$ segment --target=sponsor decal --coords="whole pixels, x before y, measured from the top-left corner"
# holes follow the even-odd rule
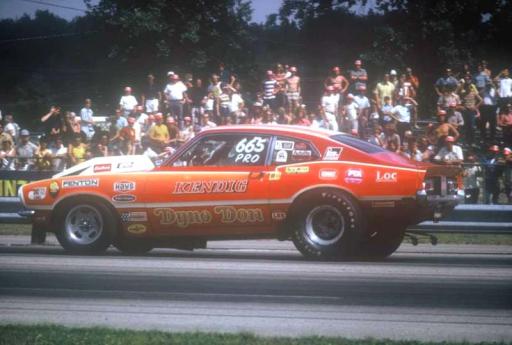
[[[210,212],[206,210],[197,210],[177,211],[171,208],[158,208],[153,211],[154,215],[160,218],[160,224],[165,225],[176,225],[181,228],[185,228],[191,225],[196,225],[207,224],[211,222],[212,216]]]
[[[134,162],[132,161],[128,162],[121,162],[117,164],[117,169],[128,169],[133,168],[134,164]]]
[[[295,145],[294,141],[288,141],[278,140],[275,142],[275,146],[274,149],[277,150],[286,150],[290,151],[294,149],[294,145]]]
[[[59,185],[56,181],[52,181],[49,186],[49,192],[52,197],[54,197],[59,193],[60,189]]]
[[[363,178],[363,171],[360,169],[349,168],[345,173],[345,179],[344,179],[346,183],[359,184],[362,182]]]
[[[147,222],[148,220],[147,212],[143,211],[135,211],[133,212],[123,212],[121,215],[121,220],[124,222]]]
[[[377,183],[396,183],[398,174],[397,172],[385,172],[377,171],[376,180]]]
[[[287,151],[283,150],[279,150],[281,151],[277,151],[276,155],[275,162],[282,163],[286,163],[288,159],[288,155]]]
[[[32,218],[32,219],[34,223],[42,223],[46,222],[47,218],[45,215],[37,215]]]
[[[100,164],[94,165],[93,170],[94,173],[106,172],[110,172],[111,170],[111,164],[109,163],[107,164]]]
[[[242,223],[250,223],[263,222],[264,218],[262,210],[258,208],[247,209],[245,208],[237,208],[230,206],[218,206],[214,208],[214,213],[220,215],[220,221],[223,223],[233,223],[237,222]]]
[[[136,196],[131,194],[117,194],[112,197],[112,200],[116,202],[133,202],[136,200]]]
[[[372,208],[391,208],[395,207],[395,201],[373,201],[371,204]]]
[[[305,157],[311,157],[312,155],[312,151],[310,150],[293,150],[292,152],[292,156]]]
[[[203,181],[177,182],[172,193],[173,194],[194,194],[217,193],[242,193],[246,192],[248,184],[248,180],[217,180],[215,181]]]
[[[301,166],[299,167],[286,167],[285,171],[289,174],[304,174],[309,172],[309,166]]]
[[[323,160],[334,161],[338,160],[342,153],[343,149],[342,147],[327,147],[324,154],[323,159]]]
[[[99,180],[97,179],[79,179],[77,180],[66,180],[62,181],[62,187],[63,189],[70,188],[74,188],[95,187],[99,187]]]
[[[337,170],[333,169],[321,169],[319,172],[319,178],[323,180],[333,180],[338,178],[338,174]]]
[[[272,219],[274,220],[281,221],[285,219],[286,219],[286,213],[282,211],[275,211],[273,212],[272,213]]]
[[[39,187],[33,189],[28,192],[28,199],[31,200],[42,200],[46,198],[47,190],[47,188],[45,187]]]
[[[275,172],[270,172],[269,177],[269,181],[277,181],[281,179],[281,177],[282,173],[279,171],[273,171]]]
[[[136,183],[131,181],[122,181],[118,182],[115,182],[113,185],[113,190],[116,192],[122,193],[126,193],[132,191],[134,191],[136,188]]]
[[[134,234],[141,234],[146,232],[147,231],[147,227],[145,225],[141,224],[132,224],[127,227],[127,231]]]

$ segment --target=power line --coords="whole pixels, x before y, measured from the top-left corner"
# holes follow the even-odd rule
[[[84,35],[92,33],[94,33],[97,31],[86,31],[88,32],[76,33],[68,33],[58,34],[39,36],[27,37],[23,38],[19,38],[4,40],[0,40],[0,44],[22,41],[41,40],[55,38],[67,37]]]
[[[18,1],[23,1],[25,2],[38,4],[43,5],[60,8],[77,11],[85,13],[88,12],[84,9],[82,9],[68,6],[60,5],[43,1],[37,0],[20,0]]]

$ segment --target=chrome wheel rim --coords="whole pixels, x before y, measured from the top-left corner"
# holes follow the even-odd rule
[[[90,244],[97,240],[101,235],[103,231],[103,220],[99,211],[94,207],[87,205],[78,205],[71,209],[67,215],[65,221],[65,231],[68,238],[70,240],[75,244],[84,245]]]
[[[331,245],[337,242],[343,235],[345,227],[344,219],[340,211],[336,207],[329,205],[324,205],[313,208],[309,213],[306,219],[306,234],[312,242],[318,245]]]

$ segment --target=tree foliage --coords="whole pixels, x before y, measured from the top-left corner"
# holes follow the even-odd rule
[[[0,21],[0,61],[3,73],[0,83],[0,109],[35,119],[51,104],[55,102],[76,110],[84,97],[92,97],[96,106],[105,105],[104,111],[111,111],[123,85],[130,84],[136,88],[148,72],[154,72],[163,84],[165,71],[192,72],[204,77],[222,62],[241,77],[245,90],[254,91],[259,87],[263,72],[277,62],[287,63],[298,66],[303,79],[306,98],[310,103],[317,101],[324,77],[332,66],[351,67],[353,59],[362,58],[373,82],[391,68],[401,69],[410,64],[422,78],[422,105],[432,102],[431,85],[446,64],[457,70],[465,63],[474,64],[481,59],[487,59],[496,71],[511,64],[512,50],[507,33],[512,24],[512,2],[501,0],[373,0],[284,0],[278,13],[269,16],[265,24],[251,24],[251,5],[249,0],[101,0],[96,5],[86,0],[89,7],[88,15],[68,22],[46,11],[38,11],[33,19],[25,15],[17,20],[7,19]]]

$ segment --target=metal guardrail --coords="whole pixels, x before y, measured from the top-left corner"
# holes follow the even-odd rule
[[[483,205],[475,204],[473,205],[459,205],[455,209],[449,216],[439,222],[425,221],[408,229],[410,233],[420,232],[431,233],[454,233],[477,234],[512,234],[512,205]],[[16,197],[0,197],[0,224],[31,224],[30,219],[19,214],[23,207],[20,200]]]

